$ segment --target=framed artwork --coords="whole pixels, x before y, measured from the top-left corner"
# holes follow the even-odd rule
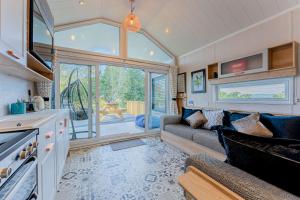
[[[202,70],[199,70],[191,72],[191,81],[192,81],[191,85],[192,93],[206,93],[206,70],[204,69],[200,69]]]
[[[186,73],[181,73],[177,75],[177,93],[186,93]]]

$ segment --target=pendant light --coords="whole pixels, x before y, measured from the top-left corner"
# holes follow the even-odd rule
[[[129,1],[131,5],[131,11],[124,20],[123,24],[124,28],[128,31],[137,32],[141,29],[141,23],[138,17],[133,13],[135,8],[133,4],[134,4],[134,0],[129,0]]]

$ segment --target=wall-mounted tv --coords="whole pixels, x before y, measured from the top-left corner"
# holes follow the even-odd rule
[[[52,17],[47,17],[47,12],[50,12],[48,5],[42,5],[47,3],[46,1],[42,1],[30,0],[30,30],[29,47],[30,53],[46,66],[47,68],[52,69],[53,51],[54,53],[53,46],[54,40],[53,31],[53,27],[52,23],[53,19],[48,19]],[[51,12],[50,15],[51,16]]]

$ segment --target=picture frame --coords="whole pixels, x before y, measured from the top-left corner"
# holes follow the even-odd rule
[[[186,73],[184,72],[185,73],[181,73],[177,75],[177,93],[186,93]]]
[[[204,69],[200,69],[202,70],[199,70],[191,72],[191,87],[192,93],[206,93],[206,70]]]

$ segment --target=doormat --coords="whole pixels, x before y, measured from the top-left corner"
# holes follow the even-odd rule
[[[143,145],[145,145],[145,142],[140,139],[134,139],[136,140],[131,140],[119,142],[111,144],[110,145],[113,151],[116,151],[129,148],[135,147]]]

